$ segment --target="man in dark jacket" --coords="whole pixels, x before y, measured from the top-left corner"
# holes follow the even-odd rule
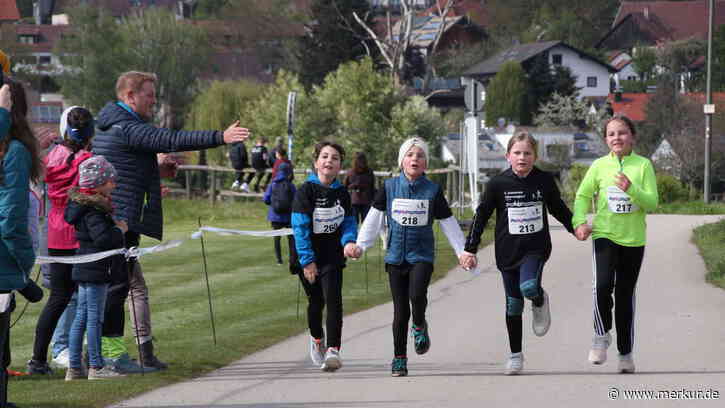
[[[181,131],[156,127],[151,124],[156,97],[156,74],[132,71],[121,74],[116,83],[117,102],[109,102],[98,114],[97,131],[93,141],[93,152],[106,157],[113,165],[118,173],[117,186],[112,195],[115,219],[126,220],[128,227],[124,242],[127,248],[138,246],[141,234],[162,240],[163,224],[160,178],[157,154],[164,153],[205,149],[246,140],[249,136],[248,129],[239,127],[237,121],[224,131]],[[151,329],[148,291],[140,265],[136,260],[130,260],[124,267],[115,269],[108,293],[103,331],[103,345],[104,357],[118,359],[127,353],[123,340],[125,319],[123,305],[129,293],[132,301],[129,306],[134,334],[141,351],[140,357],[144,366],[162,369],[167,366],[154,355]]]

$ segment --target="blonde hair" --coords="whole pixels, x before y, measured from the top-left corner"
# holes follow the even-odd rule
[[[147,82],[157,83],[157,76],[153,73],[134,71],[130,71],[121,74],[118,79],[116,85],[116,94],[118,99],[123,100],[127,91],[139,92],[144,84]]]
[[[527,142],[531,147],[534,153],[534,157],[538,159],[538,143],[534,137],[530,133],[526,131],[518,131],[509,141],[507,147],[507,154],[509,154],[514,144],[518,142]]]

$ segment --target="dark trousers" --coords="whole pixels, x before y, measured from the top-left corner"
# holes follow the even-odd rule
[[[240,170],[236,170],[236,181],[241,184],[244,182],[244,174],[243,169],[238,169]]]
[[[278,263],[282,263],[281,244],[281,236],[274,236],[274,247],[276,258]],[[290,223],[271,222],[272,228],[275,230],[291,227]],[[292,249],[294,246],[293,235],[288,235],[287,238],[290,257],[291,258],[293,253]],[[292,261],[290,258],[290,265],[292,265]]]
[[[356,218],[357,223],[360,224],[363,222],[371,206],[368,204],[354,204],[352,205],[353,209],[353,213]]]
[[[619,245],[605,238],[594,239],[594,330],[597,335],[604,335],[612,329],[612,308],[616,309],[614,317],[616,323],[617,347],[620,354],[628,354],[632,351],[634,340],[635,289],[644,254],[644,246],[638,247],[627,247]],[[611,297],[614,292],[614,301]]]
[[[522,316],[524,301],[524,297],[533,300],[541,297],[542,293],[541,283],[544,261],[540,257],[534,256],[529,256],[524,258],[519,267],[501,271],[506,298],[506,322],[511,352],[514,353],[521,352],[522,348]]]
[[[54,263],[49,265],[50,271],[50,295],[37,321],[33,352],[33,359],[39,362],[46,362],[49,345],[58,322],[61,316],[65,310],[76,288],[76,284],[72,279],[72,274],[73,264]],[[48,251],[49,256],[72,256],[76,254],[76,249],[55,249],[49,248]]]
[[[2,363],[2,367],[0,367],[0,408],[5,408],[7,403],[8,389],[8,379],[7,368],[10,364],[11,360],[10,345],[10,322],[11,314],[15,306],[13,299],[5,312],[0,313],[0,362]]]
[[[253,191],[259,192],[260,186],[260,182],[263,189],[266,184],[268,184],[271,177],[271,173],[267,173],[266,174],[266,169],[255,169],[255,173],[249,173],[247,177],[246,183],[252,186],[252,180],[255,180],[253,188]],[[267,174],[266,180],[263,183],[262,181],[265,176]]]
[[[111,278],[107,291],[103,325],[102,337],[124,337],[125,318],[124,305],[128,296],[130,285],[129,278],[128,263],[119,257],[118,262],[114,261],[112,269]],[[138,246],[140,241],[140,234],[130,231],[125,234],[126,248]],[[137,262],[135,259],[130,262]]]
[[[308,298],[308,306],[307,310],[308,324],[311,336],[317,339],[325,337],[327,347],[341,347],[341,335],[343,320],[342,288],[343,278],[342,269],[338,266],[318,265],[318,276],[314,283],[309,283],[302,272],[298,274],[305,292]],[[322,326],[322,316],[324,307],[327,307],[326,326],[326,336]]]
[[[413,325],[422,326],[426,323],[425,316],[427,305],[427,291],[433,272],[433,265],[429,263],[422,263],[410,264],[406,262],[400,265],[385,264],[389,277],[390,287],[394,305],[393,331],[394,351],[395,356],[407,356],[407,331],[412,309]]]

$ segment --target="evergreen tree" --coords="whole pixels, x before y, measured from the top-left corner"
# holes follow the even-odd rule
[[[516,62],[511,61],[504,64],[499,71],[486,88],[485,115],[486,119],[485,122],[487,126],[494,126],[500,117],[523,124],[530,123],[530,118],[525,107],[526,93],[527,87],[525,74],[520,64]]]

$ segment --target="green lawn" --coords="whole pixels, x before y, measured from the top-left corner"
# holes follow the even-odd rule
[[[725,220],[718,222],[704,225],[695,229],[693,233],[693,241],[698,247],[708,270],[707,279],[710,282],[720,287],[725,289],[725,254],[723,250],[725,247]]]
[[[170,369],[159,373],[96,382],[78,381],[67,383],[63,380],[64,372],[58,372],[51,376],[28,376],[11,378],[9,386],[9,400],[23,407],[45,408],[56,407],[102,407],[148,390],[203,374],[306,330],[304,293],[300,299],[298,316],[298,280],[288,273],[287,267],[275,264],[271,238],[235,237],[206,234],[205,240],[216,327],[217,345],[213,344],[206,287],[203,272],[199,240],[185,242],[182,246],[160,254],[146,256],[141,260],[150,292],[155,344],[159,357],[170,364]],[[222,203],[213,208],[205,201],[168,200],[164,201],[165,221],[165,239],[187,239],[197,228],[197,218],[201,217],[204,225],[238,229],[266,230],[270,228],[266,220],[266,207],[259,202],[235,203]],[[343,298],[346,313],[352,313],[390,300],[387,278],[382,269],[381,250],[377,247],[368,251],[367,260],[351,261],[345,271]],[[35,324],[43,303],[30,306],[11,332],[13,361],[10,368],[25,371],[24,365],[31,355]],[[435,279],[442,277],[457,263],[455,257],[444,236],[436,228],[438,240]],[[18,317],[25,303],[21,297],[13,319]],[[130,324],[127,324],[127,344],[133,349],[130,337]],[[141,246],[153,246],[157,241],[145,239]],[[484,237],[486,242],[492,241],[490,228]],[[304,358],[306,350],[301,344],[300,358]]]

